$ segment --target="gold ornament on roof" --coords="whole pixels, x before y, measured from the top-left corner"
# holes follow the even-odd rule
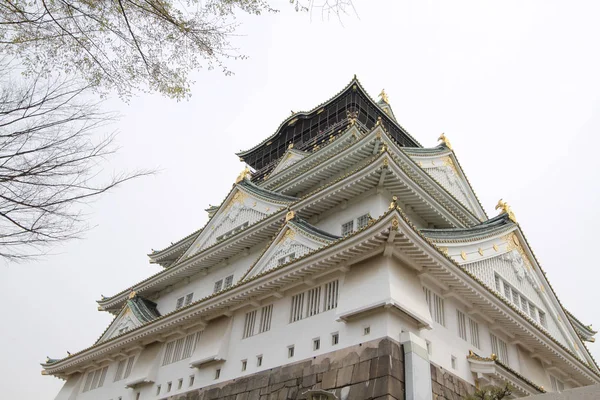
[[[249,178],[251,176],[251,172],[248,166],[245,166],[244,170],[239,174],[236,180],[236,184],[239,183],[245,179]]]
[[[350,123],[350,125],[354,125],[356,121],[358,116],[358,112],[356,111],[351,112],[350,110],[346,111],[347,117]]]
[[[438,141],[442,141],[446,146],[448,149],[452,150],[452,147],[448,139],[446,138],[444,133],[443,133],[439,136]]]
[[[396,208],[397,206],[397,198],[398,200],[397,196],[393,196],[392,198],[392,202],[390,204],[389,209],[391,210]]]
[[[381,116],[378,116],[377,119],[376,126],[378,126],[382,125],[382,120]]]
[[[286,222],[291,220],[295,218],[295,212],[291,210],[289,210],[286,215]]]
[[[133,299],[137,294],[136,292],[132,290],[129,295],[129,299]]]
[[[379,95],[379,96],[384,103],[389,104],[389,98],[387,94],[383,88],[381,92]]]
[[[495,361],[497,359],[497,355],[494,353],[492,353],[490,357],[490,359]]]
[[[288,149],[292,149],[294,147],[294,143],[292,142],[288,145]]]
[[[500,199],[497,204],[495,208],[497,210],[501,210],[500,214],[504,213],[508,214],[509,219],[515,223],[517,223],[516,218],[513,212],[508,204],[501,199]]]

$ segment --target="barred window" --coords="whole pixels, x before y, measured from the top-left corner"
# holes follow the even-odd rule
[[[445,326],[445,322],[444,301],[440,296],[425,287],[423,288],[430,313],[434,321],[444,326]]]
[[[547,328],[547,325],[546,316],[544,312],[540,310],[538,310],[539,317],[540,323],[544,328]]]
[[[101,368],[88,372],[84,386],[83,393],[103,386],[107,372],[109,366],[104,366],[106,367]]]
[[[261,312],[259,331],[259,333],[262,333],[270,330],[272,316],[273,306],[272,304],[267,306],[262,307]]]
[[[165,343],[165,350],[162,364],[163,366],[189,358],[195,349],[200,336],[201,332],[188,334],[184,337]]]
[[[226,289],[232,286],[233,282],[233,275],[230,275],[226,277],[224,281],[224,288]]]
[[[458,333],[461,338],[466,341],[467,341],[467,337],[466,320],[465,314],[463,313],[459,310],[457,310]]]
[[[223,285],[223,279],[219,279],[221,280],[216,281],[214,285],[214,288],[213,293],[219,292],[222,289]]]
[[[325,284],[324,312],[337,307],[338,302],[339,290],[339,282],[340,281],[336,280]]]
[[[498,360],[502,362],[507,365],[509,364],[508,357],[508,353],[507,346],[506,342],[503,341],[493,334],[490,334],[491,341],[492,347],[492,352],[497,355]]]
[[[185,298],[184,305],[188,305],[192,302],[193,298],[193,293],[190,293],[185,296]]]
[[[185,297],[181,297],[177,299],[176,304],[176,309],[178,309],[182,307],[183,306],[184,298]]]
[[[136,356],[132,356],[130,357],[122,360],[118,362],[117,369],[114,379],[115,382],[128,377],[131,371],[135,357]]]
[[[477,348],[480,349],[479,331],[479,327],[477,322],[470,318],[469,319],[469,326],[471,342],[472,345]]]
[[[303,319],[304,296],[304,292],[294,296],[292,298],[291,306],[290,323],[293,322]]]
[[[254,335],[254,329],[256,317],[257,312],[254,309],[253,311],[246,313],[245,318],[243,335],[243,339],[251,336]]]
[[[306,315],[309,317],[318,314],[320,310],[321,292],[321,287],[319,286],[311,289],[307,292],[307,311]]]

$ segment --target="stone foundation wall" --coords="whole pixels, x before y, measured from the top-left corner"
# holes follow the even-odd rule
[[[431,364],[431,372],[433,400],[461,400],[468,394],[472,394],[476,390],[474,386],[436,365]]]
[[[404,373],[403,352],[400,344],[388,338],[384,338],[339,350],[309,359],[207,387],[164,399],[175,400],[286,400],[306,399],[305,393],[311,389],[319,389],[332,392],[341,400],[404,400]]]

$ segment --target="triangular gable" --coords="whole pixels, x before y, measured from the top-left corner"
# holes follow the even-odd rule
[[[288,149],[283,155],[273,170],[269,175],[272,176],[303,159],[308,155],[306,152],[297,150],[292,148],[288,148]]]
[[[228,238],[270,215],[285,208],[297,199],[293,197],[281,195],[261,188],[244,179],[236,185],[225,200],[187,251],[182,258],[190,257],[199,252],[215,244]]]
[[[132,330],[151,321],[160,316],[155,303],[139,296],[132,292],[132,294],[119,313],[113,320],[105,332],[97,342],[102,342]]]
[[[267,247],[262,254],[245,275],[243,279],[247,279],[259,274],[266,272],[274,268],[291,262],[309,253],[325,246],[340,238],[320,230],[301,219],[293,216],[293,212],[289,212],[286,224],[275,238]]]
[[[488,228],[473,227],[472,231],[478,230],[477,234],[469,235],[466,229],[456,229],[457,233],[453,240],[449,229],[444,231],[447,236],[444,240],[438,235],[429,235],[431,240],[466,270],[477,277],[486,285],[511,304],[527,315],[533,322],[542,327],[553,337],[584,360],[592,360],[584,352],[582,341],[569,321],[568,317],[536,260],[519,227],[505,219],[504,228],[490,224]],[[432,230],[423,230],[426,235]]]

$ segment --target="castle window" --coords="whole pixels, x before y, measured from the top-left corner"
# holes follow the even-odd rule
[[[188,386],[191,387],[193,386],[195,379],[195,375],[190,375],[189,377]]]
[[[224,288],[226,289],[232,286],[233,282],[233,275],[230,275],[226,277],[224,281]]]
[[[242,366],[241,371],[246,371],[247,367],[247,360],[242,360]]]
[[[170,392],[172,388],[172,382],[168,382],[167,385],[167,392]]]
[[[540,310],[538,310],[539,317],[540,323],[544,328],[547,328],[547,323],[546,316],[544,312]]]
[[[193,293],[190,293],[177,299],[176,304],[176,309],[178,309],[184,306],[186,306],[190,304],[192,302],[193,298]]]
[[[180,390],[182,388],[183,384],[183,378],[180,378],[178,381],[178,388],[176,389]]]
[[[497,274],[495,274],[496,285],[498,286],[500,281],[504,287],[504,297],[515,305],[517,309],[520,309],[532,319],[544,327],[546,327],[546,318],[544,312],[538,308],[522,294],[513,287],[511,286]]]
[[[319,286],[312,289],[307,292],[307,317],[309,317],[318,314],[320,310],[321,292],[321,287]]]
[[[479,349],[480,347],[479,332],[479,327],[477,322],[470,318],[469,319],[469,329],[471,337],[471,344],[477,348]]]
[[[243,336],[243,338],[247,338],[253,335],[254,333],[254,329],[257,311],[253,309],[253,311],[246,313],[245,318]]]
[[[185,297],[181,297],[177,299],[176,304],[176,309],[178,309],[182,307],[183,306],[184,298]]]
[[[214,293],[218,292],[222,289],[223,285],[223,279],[219,279],[221,280],[216,281],[214,285],[213,292]]]
[[[357,229],[359,230],[367,226],[369,222],[370,218],[370,216],[368,213],[357,218]]]
[[[457,361],[456,357],[455,356],[451,356],[451,365],[452,369],[457,369],[456,361]]]
[[[428,340],[426,340],[426,346],[428,355],[432,355],[432,345],[430,341]]]
[[[246,222],[229,231],[217,237],[215,241],[220,242],[228,238],[241,231],[249,226],[249,222]]]
[[[259,329],[259,333],[262,333],[270,330],[272,316],[273,306],[272,304],[267,306],[262,307],[261,312],[260,322]]]
[[[165,344],[165,350],[163,358],[162,366],[163,366],[189,358],[192,354],[195,348],[197,342],[202,332],[197,333],[193,333],[186,336],[169,342]]]
[[[83,392],[86,392],[103,386],[107,372],[108,366],[101,368],[89,372],[84,385]]]
[[[157,385],[156,388],[156,396],[160,395],[161,389],[161,385]]]
[[[291,306],[290,323],[303,319],[304,297],[304,292],[294,296],[292,298]]]
[[[260,356],[257,356],[257,367],[261,367],[262,365],[263,360],[263,356],[262,355],[258,355]]]
[[[185,300],[184,305],[186,306],[190,304],[192,302],[193,298],[193,293],[190,293],[185,296]]]
[[[217,370],[216,368],[215,374],[215,378],[214,378],[215,380],[220,378],[221,369],[219,367]]]
[[[320,338],[315,338],[317,339],[313,339],[313,351],[316,351],[320,349]]]
[[[278,266],[280,266],[292,261],[293,260],[295,259],[295,253],[292,253],[288,255],[279,259],[278,260]]]
[[[131,371],[135,357],[136,356],[133,356],[126,359],[120,360],[117,366],[117,370],[115,374],[114,381],[115,382],[128,377]]]
[[[428,288],[425,287],[423,288],[430,313],[434,321],[445,327],[445,323],[444,300],[440,296],[433,292]]]
[[[497,355],[498,360],[507,365],[509,364],[508,357],[508,353],[507,346],[506,342],[503,341],[493,334],[490,334],[491,341],[492,347],[492,352]]]
[[[368,327],[364,327],[363,331],[363,335],[369,335],[370,333],[370,326],[366,326]]]
[[[292,346],[288,346],[288,358],[290,358],[294,357],[295,348],[292,344]]]
[[[339,333],[336,332],[331,334],[331,343],[333,347],[339,343]]]
[[[337,307],[339,291],[338,290],[339,286],[339,282],[340,281],[336,280],[325,284],[324,312]]]
[[[349,222],[342,224],[341,231],[342,236],[345,236],[351,234],[354,230],[354,221],[349,221]]]
[[[466,341],[467,341],[467,337],[466,320],[465,314],[463,313],[459,310],[457,310],[457,319],[458,331],[459,337]]]

